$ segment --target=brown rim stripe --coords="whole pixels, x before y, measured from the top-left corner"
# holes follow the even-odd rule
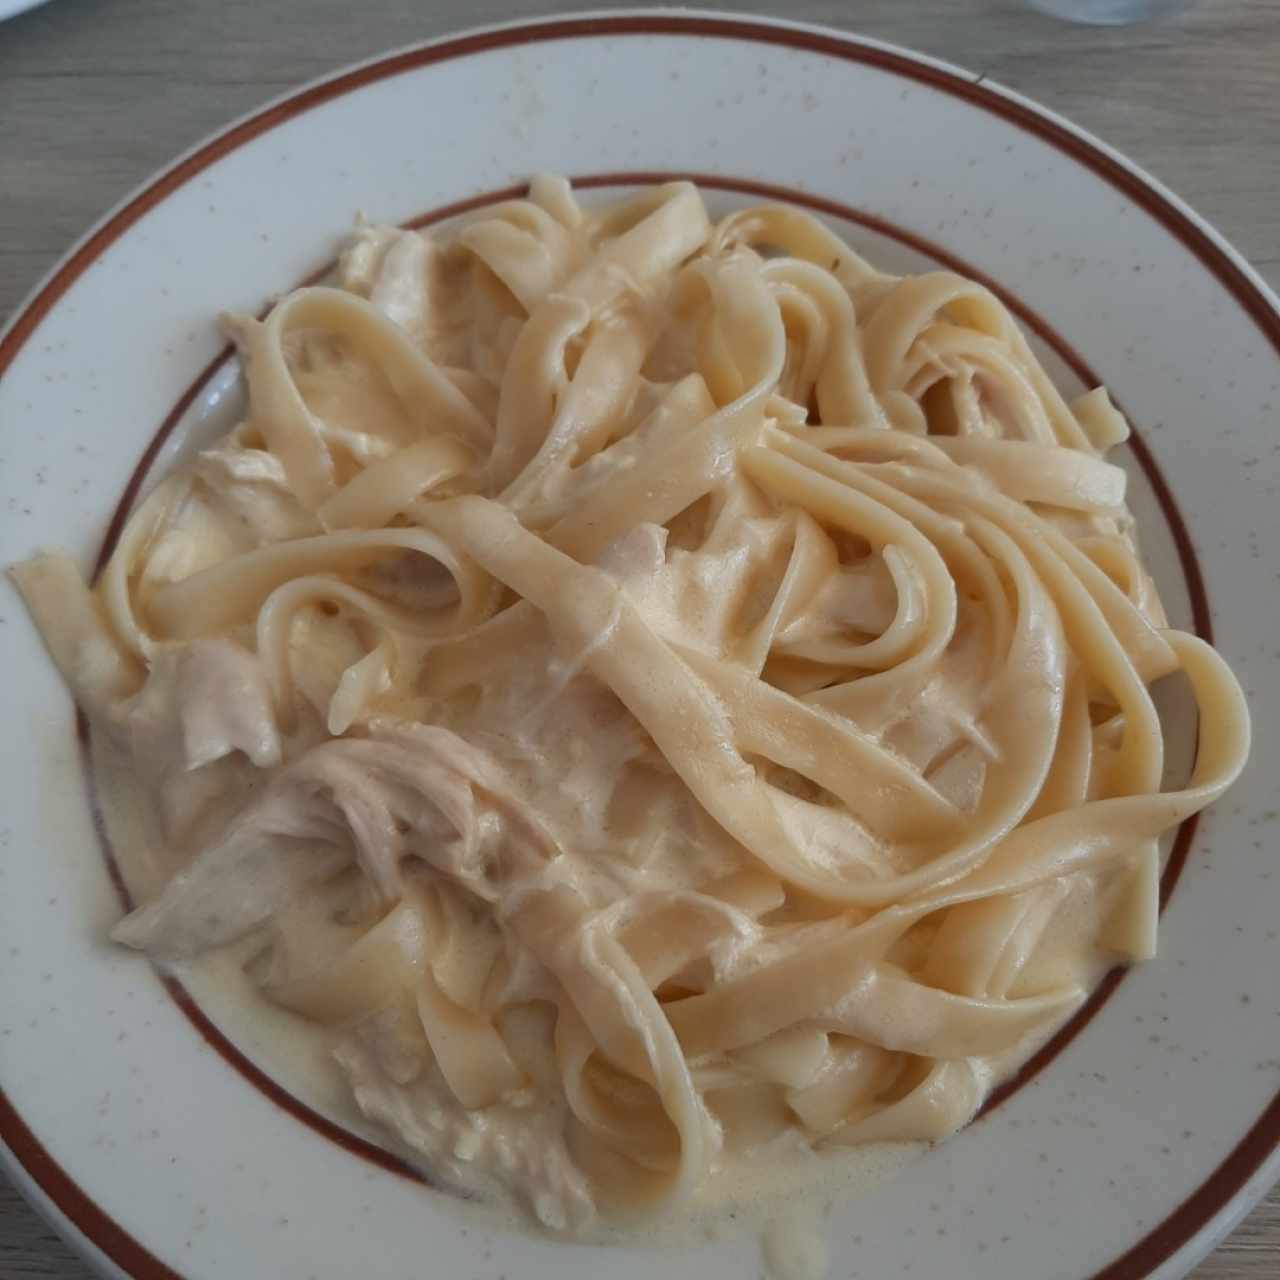
[[[1280,354],[1280,315],[1245,271],[1195,221],[1121,162],[1059,123],[981,83],[893,51],[860,44],[855,37],[775,26],[762,22],[689,16],[653,15],[558,20],[467,35],[391,56],[315,85],[227,129],[173,166],[109,217],[60,265],[0,339],[0,375],[74,281],[119,237],[174,190],[236,148],[313,107],[382,79],[443,61],[501,48],[561,39],[631,35],[670,35],[732,39],[810,51],[884,70],[968,102],[1040,138],[1110,183],[1174,235],[1235,299],[1275,350]],[[1157,1228],[1094,1280],[1137,1280],[1172,1255],[1208,1223],[1261,1165],[1280,1138],[1280,1099],[1278,1095],[1217,1171]],[[34,1179],[85,1236],[134,1276],[170,1280],[175,1275],[105,1215],[64,1173],[14,1111],[0,1089],[0,1133]],[[1154,467],[1148,470],[1163,505],[1173,499]],[[1140,440],[1134,439],[1135,454],[1144,465],[1152,460]],[[1191,550],[1189,537],[1173,528],[1180,552]]]
[[[1215,1172],[1168,1217],[1122,1256],[1096,1273],[1090,1280],[1143,1280],[1193,1238],[1198,1227],[1210,1221],[1223,1207],[1229,1195],[1242,1188],[1275,1148],[1280,1129],[1280,1094],[1277,1095]],[[1187,1222],[1194,1224],[1190,1231]]]
[[[181,1276],[147,1251],[89,1198],[52,1157],[0,1089],[0,1136],[29,1176],[71,1224],[99,1250],[137,1280],[184,1280]]]

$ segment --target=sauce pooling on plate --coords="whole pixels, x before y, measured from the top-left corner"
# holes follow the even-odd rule
[[[53,654],[100,731],[113,739],[144,804],[128,862],[141,903],[114,936],[166,962],[224,950],[262,999],[324,1030],[359,1110],[445,1183],[517,1205],[550,1230],[571,1232],[713,1199],[755,1162],[942,1138],[970,1120],[989,1088],[1076,1008],[1106,965],[1154,953],[1160,835],[1219,796],[1243,766],[1250,731],[1240,687],[1211,647],[1166,625],[1109,452],[1128,432],[1103,389],[1064,402],[999,301],[952,273],[883,275],[808,214],[770,204],[711,221],[693,185],[661,185],[603,210],[583,210],[564,181],[546,178],[443,236],[361,226],[341,259],[336,284],[287,294],[264,320],[227,316],[249,388],[246,420],[163,482],[137,510],[92,592],[61,555],[38,556],[14,571]],[[1200,710],[1199,754],[1187,785],[1162,792],[1165,740],[1149,685],[1183,672]]]

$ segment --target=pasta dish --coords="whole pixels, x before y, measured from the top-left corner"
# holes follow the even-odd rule
[[[282,296],[263,319],[227,316],[248,391],[245,420],[162,481],[137,509],[92,591],[62,554],[42,553],[13,571],[57,664],[148,800],[142,899],[113,936],[169,964],[236,943],[263,998],[333,1033],[334,1053],[360,1109],[445,1183],[514,1201],[555,1232],[692,1202],[732,1163],[779,1152],[942,1138],[971,1119],[989,1089],[1071,1013],[1108,965],[1154,954],[1161,835],[1220,796],[1244,765],[1250,730],[1240,686],[1209,645],[1169,626],[1138,551],[1123,471],[1105,457],[1128,433],[1103,388],[1065,402],[996,297],[945,270],[901,278],[879,272],[812,216],[774,204],[711,219],[692,184],[659,185],[606,208],[583,209],[564,180],[546,177],[443,234],[359,225],[330,283]],[[1184,674],[1200,713],[1191,779],[1170,788],[1152,681]]]

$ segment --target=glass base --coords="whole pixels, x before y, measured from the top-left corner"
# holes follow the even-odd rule
[[[1158,19],[1178,13],[1187,6],[1188,0],[1025,0],[1030,7],[1065,21],[1098,25],[1122,25]]]

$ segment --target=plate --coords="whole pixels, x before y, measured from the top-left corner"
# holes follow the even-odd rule
[[[0,340],[0,417],[7,429],[0,483],[0,562],[60,543],[90,567],[119,516],[183,445],[218,420],[233,381],[213,318],[223,308],[253,308],[322,267],[358,209],[385,221],[441,219],[505,193],[536,169],[560,170],[601,196],[672,175],[695,176],[721,209],[762,197],[792,199],[821,213],[876,261],[908,269],[941,262],[989,282],[1015,310],[1064,387],[1106,382],[1137,428],[1126,458],[1147,553],[1175,623],[1212,635],[1249,690],[1256,723],[1255,764],[1223,803],[1181,834],[1168,865],[1159,959],[1117,975],[981,1119],[896,1179],[832,1212],[826,1225],[837,1274],[1129,1280],[1180,1275],[1228,1230],[1280,1172],[1276,965],[1280,892],[1271,857],[1277,822],[1271,763],[1280,751],[1280,578],[1270,551],[1280,534],[1275,416],[1280,400],[1280,317],[1275,299],[1231,247],[1172,195],[1107,147],[1013,93],[932,59],[812,27],[693,14],[629,13],[492,28],[379,57],[279,100],[196,148],[106,216],[35,291]],[[184,991],[103,941],[120,905],[94,824],[75,712],[13,592],[0,599],[0,641],[12,726],[0,788],[0,1129],[11,1174],[107,1275],[140,1277],[553,1277],[735,1277],[759,1271],[758,1241],[746,1230],[695,1246],[607,1251],[483,1228],[272,1078],[252,1040],[233,1043]]]

